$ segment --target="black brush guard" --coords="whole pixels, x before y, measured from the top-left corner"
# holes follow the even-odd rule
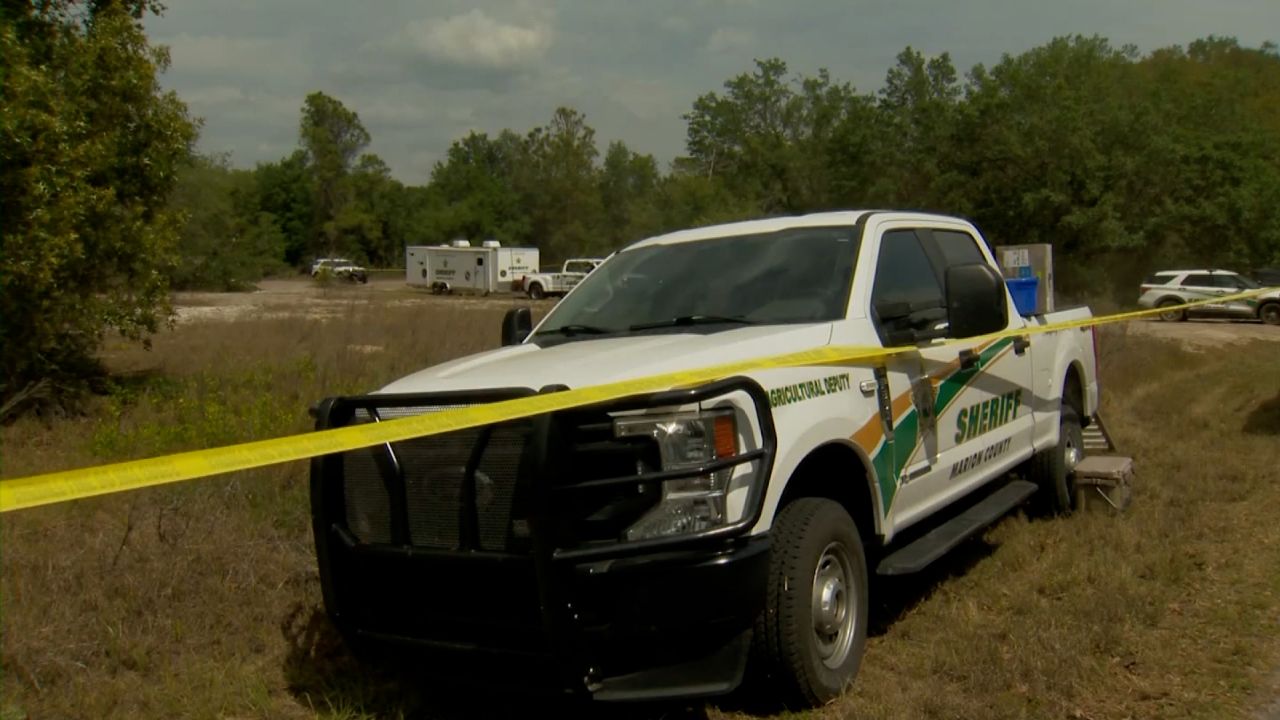
[[[520,420],[316,458],[311,465],[312,520],[325,605],[331,618],[353,646],[427,663],[432,672],[480,682],[590,692],[600,700],[719,694],[731,690],[741,681],[751,625],[762,607],[768,562],[768,539],[743,535],[759,518],[766,488],[760,480],[743,521],[694,537],[622,542],[619,533],[656,502],[659,483],[750,462],[768,479],[777,443],[766,393],[750,379],[731,378],[694,389],[662,392]],[[751,397],[762,437],[760,448],[694,469],[659,471],[655,448],[639,439],[613,439],[610,412],[689,405],[737,391]],[[534,395],[532,390],[518,388],[477,392],[356,396],[327,399],[317,407],[317,430]]]

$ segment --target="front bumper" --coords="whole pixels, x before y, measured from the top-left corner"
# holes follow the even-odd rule
[[[756,521],[764,494],[762,486],[746,519],[723,531],[684,540],[574,543],[594,527],[563,515],[581,506],[585,485],[564,485],[564,477],[586,478],[573,463],[586,464],[602,443],[573,439],[584,415],[576,412],[571,422],[552,416],[533,419],[518,431],[500,426],[480,431],[458,487],[446,488],[441,481],[429,497],[413,489],[413,464],[445,463],[439,456],[392,445],[377,464],[390,517],[385,527],[362,524],[346,504],[368,503],[369,490],[343,491],[358,465],[337,455],[315,459],[312,466],[313,525],[326,609],[351,643],[401,653],[439,675],[480,682],[585,693],[603,701],[715,695],[731,691],[742,679],[752,624],[762,608],[768,572],[769,538],[743,535]],[[745,390],[756,404],[764,444],[749,456],[767,479],[776,443],[765,396],[756,384],[739,378],[698,389],[629,400],[628,407],[677,405],[736,390]],[[320,428],[347,424],[354,409],[380,403],[458,405],[529,394],[515,390],[476,396],[368,397],[325,401],[317,414]],[[500,437],[522,437],[518,460],[511,452],[504,465],[484,459]],[[585,480],[593,492],[620,484],[623,478]],[[442,493],[459,501],[441,506]],[[505,508],[495,515],[480,506]]]

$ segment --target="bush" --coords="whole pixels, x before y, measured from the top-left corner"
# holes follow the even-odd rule
[[[139,22],[125,8],[130,3],[94,3],[87,8],[56,0],[48,3],[8,4],[0,20],[0,54],[4,64],[0,93],[0,157],[5,165],[0,180],[0,376],[0,419],[39,397],[54,397],[83,384],[84,374],[94,371],[93,353],[109,330],[137,340],[155,332],[168,315],[166,272],[172,261],[181,218],[166,206],[180,164],[188,157],[197,132],[184,104],[171,92],[162,91],[156,77],[169,64],[166,51],[148,46]]]

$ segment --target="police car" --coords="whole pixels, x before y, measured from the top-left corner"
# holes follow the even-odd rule
[[[1158,316],[1164,321],[1182,321],[1191,317],[1224,318],[1259,320],[1271,325],[1280,325],[1280,287],[1273,292],[1254,297],[1207,304],[1192,308],[1174,308],[1187,302],[1200,301],[1262,288],[1259,284],[1248,277],[1228,270],[1217,269],[1162,270],[1149,276],[1141,283],[1138,304],[1145,308],[1171,308]]]
[[[367,269],[346,258],[318,258],[313,263],[310,270],[311,277],[318,277],[322,271],[327,271],[335,277],[349,280],[355,282],[368,283]]]

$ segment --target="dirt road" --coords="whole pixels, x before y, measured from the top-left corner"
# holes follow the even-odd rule
[[[522,295],[465,296],[459,295],[440,296],[407,285],[399,274],[372,278],[367,285],[336,281],[324,287],[306,277],[262,280],[256,291],[239,293],[181,292],[172,295],[178,323],[206,321],[232,321],[248,317],[305,317],[323,319],[334,319],[349,313],[353,307],[379,303],[395,306],[420,305],[426,309],[435,306],[462,306],[480,309],[505,308],[519,305],[552,306],[553,300],[533,301]]]
[[[245,293],[175,293],[174,303],[180,323],[199,321],[229,321],[247,317],[304,317],[331,319],[346,315],[353,307],[378,302],[395,306],[414,305],[428,310],[432,307],[462,307],[488,309],[530,305],[548,309],[554,305],[554,300],[533,301],[522,295],[464,296],[440,296],[406,285],[401,275],[389,273],[373,277],[368,284],[333,283],[323,287],[306,277],[264,280],[259,283],[257,291]],[[1257,340],[1280,342],[1280,328],[1259,323],[1215,320],[1195,320],[1183,322],[1166,322],[1155,320],[1140,320],[1126,324],[1126,331],[1131,334],[1176,340],[1197,351]]]
[[[1199,319],[1179,322],[1167,322],[1156,320],[1140,320],[1129,323],[1127,327],[1130,334],[1177,340],[1190,350],[1202,351],[1227,345],[1251,342],[1255,340],[1280,342],[1280,327],[1267,325],[1257,322]]]

